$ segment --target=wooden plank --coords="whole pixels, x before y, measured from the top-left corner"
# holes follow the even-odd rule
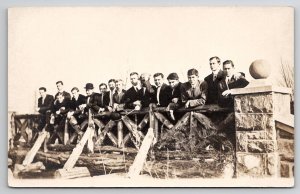
[[[122,116],[122,118],[121,118],[124,123],[128,129],[132,134],[134,138],[135,138],[137,142],[140,142],[141,141],[141,137],[143,136],[140,131],[137,131],[137,127],[136,124],[135,124],[126,116]]]
[[[94,128],[93,128],[89,126],[85,133],[80,141],[73,150],[73,151],[69,158],[65,164],[63,168],[65,169],[69,169],[69,170],[73,168],[80,155],[82,152],[83,148],[86,143],[88,139],[91,135],[92,132],[94,132]]]
[[[211,135],[216,133],[218,131],[216,126],[214,124],[209,118],[204,115],[200,113],[194,113],[193,115],[197,121],[201,124],[202,128],[202,132],[203,138],[204,138]]]
[[[181,127],[185,125],[189,122],[190,112],[187,113],[178,121],[174,127],[175,132],[176,131],[180,129]]]
[[[140,131],[144,128],[149,121],[149,114],[145,114],[144,118],[142,120],[137,127],[137,130]]]
[[[101,120],[94,118],[93,120],[95,124],[99,127],[99,128],[101,132],[101,129],[105,127],[105,125]]]
[[[118,121],[117,124],[118,137],[117,138],[118,140],[117,145],[119,148],[124,147],[123,140],[124,136],[123,138],[123,123],[122,121]]]
[[[158,112],[154,112],[155,117],[165,126],[169,129],[172,129],[174,126],[164,115]]]
[[[55,178],[68,179],[80,178],[85,177],[90,177],[91,175],[87,167],[76,167],[71,170],[61,169],[59,169],[57,170],[54,175]]]
[[[147,133],[143,141],[139,151],[133,162],[132,166],[129,169],[129,173],[128,171],[127,177],[132,178],[136,178],[140,173],[143,168],[144,164],[146,160],[147,155],[152,143],[153,143],[154,139],[154,132],[152,128],[149,128]]]
[[[63,142],[65,146],[69,140],[69,136],[68,125],[68,121],[69,121],[66,117],[65,121],[64,132],[64,140],[63,138],[64,141]]]
[[[195,147],[197,142],[196,142],[198,137],[197,134],[197,122],[196,124],[195,120],[193,116],[194,114],[195,113],[191,112],[190,119],[190,126],[189,141],[190,144],[189,145],[191,150],[194,150]]]
[[[115,147],[116,146],[117,148],[118,144],[118,139],[117,138],[113,133],[109,132],[108,131],[107,135],[110,140],[111,140]]]
[[[45,131],[45,127],[42,132],[39,135],[36,141],[30,151],[27,153],[25,158],[22,163],[25,167],[26,166],[32,163],[33,160],[36,154],[42,145],[42,144],[44,141],[46,137],[48,132]]]
[[[116,122],[112,120],[110,120],[106,125],[103,130],[99,135],[97,139],[95,144],[100,145],[101,145],[106,135],[116,124]]]
[[[125,146],[131,138],[132,134],[131,136],[131,133],[129,133],[124,137],[123,141],[124,145],[125,148]]]

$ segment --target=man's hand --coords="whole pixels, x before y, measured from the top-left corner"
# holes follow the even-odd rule
[[[235,80],[239,79],[243,77],[245,77],[239,72],[235,73],[234,72],[233,76]]]
[[[185,104],[185,108],[188,108],[190,105],[190,101],[188,100]]]
[[[178,98],[173,98],[172,101],[174,103],[178,103],[179,98],[178,100]]]
[[[231,95],[231,90],[227,90],[223,92],[222,95],[223,96],[227,97],[227,96]]]
[[[99,113],[100,113],[104,111],[106,109],[102,108],[99,108],[98,114]]]
[[[79,109],[82,110],[86,107],[86,104],[81,104],[80,106],[79,104]]]
[[[107,108],[109,112],[112,112],[113,110],[114,109],[110,106],[107,107]]]
[[[36,111],[39,112],[40,108],[36,108]]]
[[[57,116],[59,113],[60,115],[60,110],[56,111]]]
[[[133,105],[141,105],[141,101],[139,100],[138,100],[134,102],[133,101]]]
[[[141,110],[141,106],[140,105],[136,105],[134,109],[138,111]]]
[[[67,114],[67,118],[70,119],[71,117],[72,115],[73,117],[74,111],[69,111]]]

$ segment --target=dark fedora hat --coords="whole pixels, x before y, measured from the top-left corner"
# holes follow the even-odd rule
[[[93,84],[91,83],[87,83],[85,87],[86,90],[90,89],[94,89]]]

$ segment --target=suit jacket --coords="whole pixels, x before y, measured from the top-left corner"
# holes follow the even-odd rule
[[[123,97],[125,105],[125,108],[129,109],[133,109],[135,108],[133,104],[133,102],[138,101],[136,100],[140,100],[139,93],[139,92],[135,90],[133,86],[132,87],[128,89],[125,93]]]
[[[38,100],[38,107],[40,108],[39,111],[40,114],[46,114],[46,113],[49,109],[51,112],[54,100],[54,97],[51,95],[49,95],[47,94],[44,100],[44,101],[43,103],[42,98],[41,96]]]
[[[70,104],[70,100],[69,99],[65,99],[61,102],[60,102],[57,100],[54,101],[52,112],[55,114],[56,114],[56,111],[60,110],[60,114],[63,115],[64,115],[69,111],[71,106]]]
[[[222,96],[222,93],[227,90],[230,89],[237,88],[241,88],[245,87],[250,83],[243,77],[239,77],[241,78],[236,79],[233,77],[231,77],[227,84],[226,82],[226,78],[225,76],[218,84],[218,104],[223,107],[233,107],[234,105],[233,97],[230,95],[226,97]]]
[[[143,87],[139,90],[138,94],[139,96],[139,100],[141,100],[141,103],[142,107],[149,107],[150,102],[151,103],[155,103],[156,100],[154,99],[156,98],[155,93],[155,86],[154,86],[150,84],[145,88]]]
[[[71,96],[70,93],[69,93],[65,91],[62,92],[62,93],[65,99],[67,100],[71,100]],[[56,100],[57,98],[57,97],[59,93],[60,92],[56,93],[55,98]]]
[[[224,74],[222,70],[219,70],[219,71],[215,80],[213,80],[213,75],[212,73],[203,79],[207,82],[208,90],[206,104],[217,104],[218,102],[218,83],[224,78]]]
[[[72,96],[71,103],[71,108],[74,112],[75,111],[79,108],[80,105],[85,104],[86,104],[86,97],[84,95],[80,94],[79,95],[77,100],[73,97]]]
[[[102,103],[100,102],[101,100],[101,94],[97,93],[93,92],[95,93],[93,93],[89,96],[86,97],[87,99],[86,105],[85,112],[88,112],[88,109],[91,109],[92,112],[97,113],[99,112],[100,106],[98,106]]]
[[[171,91],[171,100],[174,98],[178,98],[180,103],[181,101],[181,93],[180,89],[182,84],[180,81],[177,86],[174,88],[172,90],[172,87],[170,93]]]
[[[165,83],[161,86],[159,94],[159,103],[158,105],[162,107],[167,107],[169,103],[170,103],[172,98],[171,99],[172,95],[172,88],[166,84]],[[155,88],[155,95],[154,93],[155,99],[155,103],[158,103],[157,96],[158,88]]]
[[[119,92],[118,94],[117,89],[113,95],[113,103],[121,104],[125,103],[125,99],[124,98],[126,91],[127,90],[122,90],[120,94]]]
[[[207,97],[207,83],[204,81],[198,81],[194,90],[193,92],[193,90],[190,83],[188,82],[185,83],[181,85],[181,95],[182,103],[186,103],[189,99],[190,101],[190,107],[194,107],[202,105],[204,105],[206,101]]]
[[[208,91],[206,104],[218,104],[219,95],[218,92],[218,85],[220,81],[226,77],[226,76],[223,70],[219,70],[218,74],[217,72],[217,76],[214,82],[213,78],[213,74],[212,73],[203,79],[207,82],[208,87]],[[245,78],[245,74],[243,72],[239,72],[243,78],[244,76]]]

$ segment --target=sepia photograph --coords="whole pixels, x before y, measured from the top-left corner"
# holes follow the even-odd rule
[[[285,6],[233,6],[99,7],[12,7],[8,9],[8,129],[7,149],[8,165],[8,186],[13,187],[294,187],[294,8]]]

